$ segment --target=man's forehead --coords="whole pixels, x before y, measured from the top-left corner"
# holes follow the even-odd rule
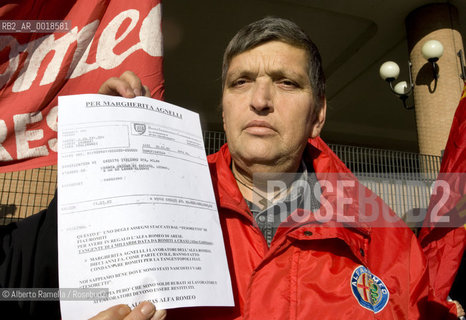
[[[304,76],[308,77],[308,56],[307,51],[302,48],[285,43],[281,41],[271,41],[257,46],[232,57],[227,72],[228,77],[244,73],[255,72],[259,72],[259,68],[263,68],[269,73],[283,73],[298,76]]]

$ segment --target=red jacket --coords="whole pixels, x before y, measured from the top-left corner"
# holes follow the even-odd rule
[[[330,221],[324,223],[314,220],[313,215],[301,222],[294,222],[292,217],[303,212],[294,212],[289,218],[287,223],[282,223],[269,248],[262,234],[254,220],[240,192],[230,169],[231,157],[226,144],[218,152],[208,157],[218,206],[235,298],[235,308],[187,308],[168,311],[168,319],[298,319],[437,319],[441,313],[449,311],[441,304],[428,303],[429,293],[425,259],[413,233],[400,221],[387,223],[380,219],[376,222],[353,225],[337,221],[336,216],[343,214],[337,210]],[[304,161],[312,162],[319,181],[335,179],[330,173],[338,172],[350,177],[357,188],[357,182],[337,156],[319,139],[310,141]],[[353,189],[349,188],[345,194],[354,199],[353,203],[345,206],[344,214],[349,216],[356,215],[359,203]],[[328,200],[329,208],[336,208],[337,197],[335,187],[332,191],[323,191],[322,196]],[[379,211],[384,205],[391,218],[395,216],[378,197]]]

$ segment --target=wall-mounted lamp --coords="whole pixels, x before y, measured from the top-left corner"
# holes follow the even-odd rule
[[[421,50],[423,57],[427,60],[432,64],[433,71],[433,75],[434,79],[438,79],[439,77],[438,73],[439,69],[437,63],[436,63],[443,54],[444,50],[443,46],[440,41],[434,40],[428,40],[423,46]]]
[[[379,73],[382,79],[388,82],[390,87],[391,91],[401,99],[403,103],[403,107],[408,110],[414,108],[414,106],[408,107],[406,101],[412,93],[414,86],[412,79],[411,73],[412,65],[410,61],[408,61],[409,73],[409,84],[405,81],[399,81],[394,87],[393,85],[394,81],[398,78],[400,71],[399,65],[392,61],[388,61],[383,63],[379,70]]]
[[[407,106],[406,101],[413,91],[414,85],[412,78],[412,65],[410,61],[408,61],[409,72],[409,84],[405,81],[398,82],[394,87],[393,82],[398,78],[400,71],[399,65],[392,61],[387,61],[380,66],[379,73],[382,79],[388,82],[392,92],[402,100],[404,109],[414,109],[414,106]],[[435,88],[439,77],[439,69],[437,63],[436,63],[442,55],[444,50],[442,44],[436,40],[428,40],[423,46],[421,50],[423,57],[432,64],[433,73],[433,77],[435,81]]]

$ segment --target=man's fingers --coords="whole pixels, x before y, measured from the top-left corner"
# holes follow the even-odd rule
[[[117,305],[112,307],[101,312],[95,316],[89,319],[90,320],[122,320],[126,319],[125,317],[130,314],[131,310],[127,305]]]
[[[119,78],[113,77],[111,78],[110,78],[102,84],[98,92],[100,94],[112,95],[116,96],[120,96],[128,98],[132,98],[135,97],[134,91],[133,89],[128,82]]]
[[[460,301],[455,300],[451,300],[451,302],[452,302],[456,305],[457,313],[457,317],[460,318],[464,317],[465,315],[464,309],[463,308],[459,302]]]
[[[124,318],[124,320],[164,320],[166,317],[166,310],[156,310],[155,306],[150,302],[149,301],[145,301],[141,303],[140,303],[137,307],[133,309],[129,315]]]
[[[157,310],[154,315],[152,319],[153,320],[165,320],[167,315],[167,311],[165,310]]]
[[[143,85],[143,91],[144,89],[143,95],[147,97],[151,97],[151,93],[149,87],[145,85]]]
[[[139,78],[134,72],[130,71],[125,71],[120,77],[120,79],[127,82],[133,91],[135,96],[145,95],[144,94],[144,88]]]
[[[121,96],[127,98],[131,98],[142,95],[150,97],[150,91],[148,87],[143,85],[140,79],[134,72],[130,71],[125,71],[119,78],[113,77],[104,82],[101,86],[98,92],[100,94],[112,95],[117,96]]]
[[[157,320],[164,320],[166,317],[166,310],[156,310],[155,306],[149,301],[144,301],[132,310],[126,305],[117,305],[107,309],[88,320],[150,320],[148,319]]]
[[[155,314],[156,310],[155,306],[150,302],[148,301],[144,301],[134,308],[129,315],[124,318],[124,320],[147,320],[151,319],[154,314]]]
[[[165,310],[156,310],[155,306],[150,302],[149,301],[145,301],[141,303],[137,306],[137,307],[133,309],[129,315],[124,318],[124,320],[164,320],[166,317],[167,311]]]

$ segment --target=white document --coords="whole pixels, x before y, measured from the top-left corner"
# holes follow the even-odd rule
[[[160,309],[193,306],[234,306],[232,290],[216,203],[209,172],[198,114],[170,104],[144,97],[130,99],[91,94],[59,97],[58,164],[58,215],[59,283],[62,288],[109,288],[108,299],[76,301],[69,297],[61,301],[62,319],[86,319],[111,306],[122,303],[134,306],[141,301],[150,300]]]

